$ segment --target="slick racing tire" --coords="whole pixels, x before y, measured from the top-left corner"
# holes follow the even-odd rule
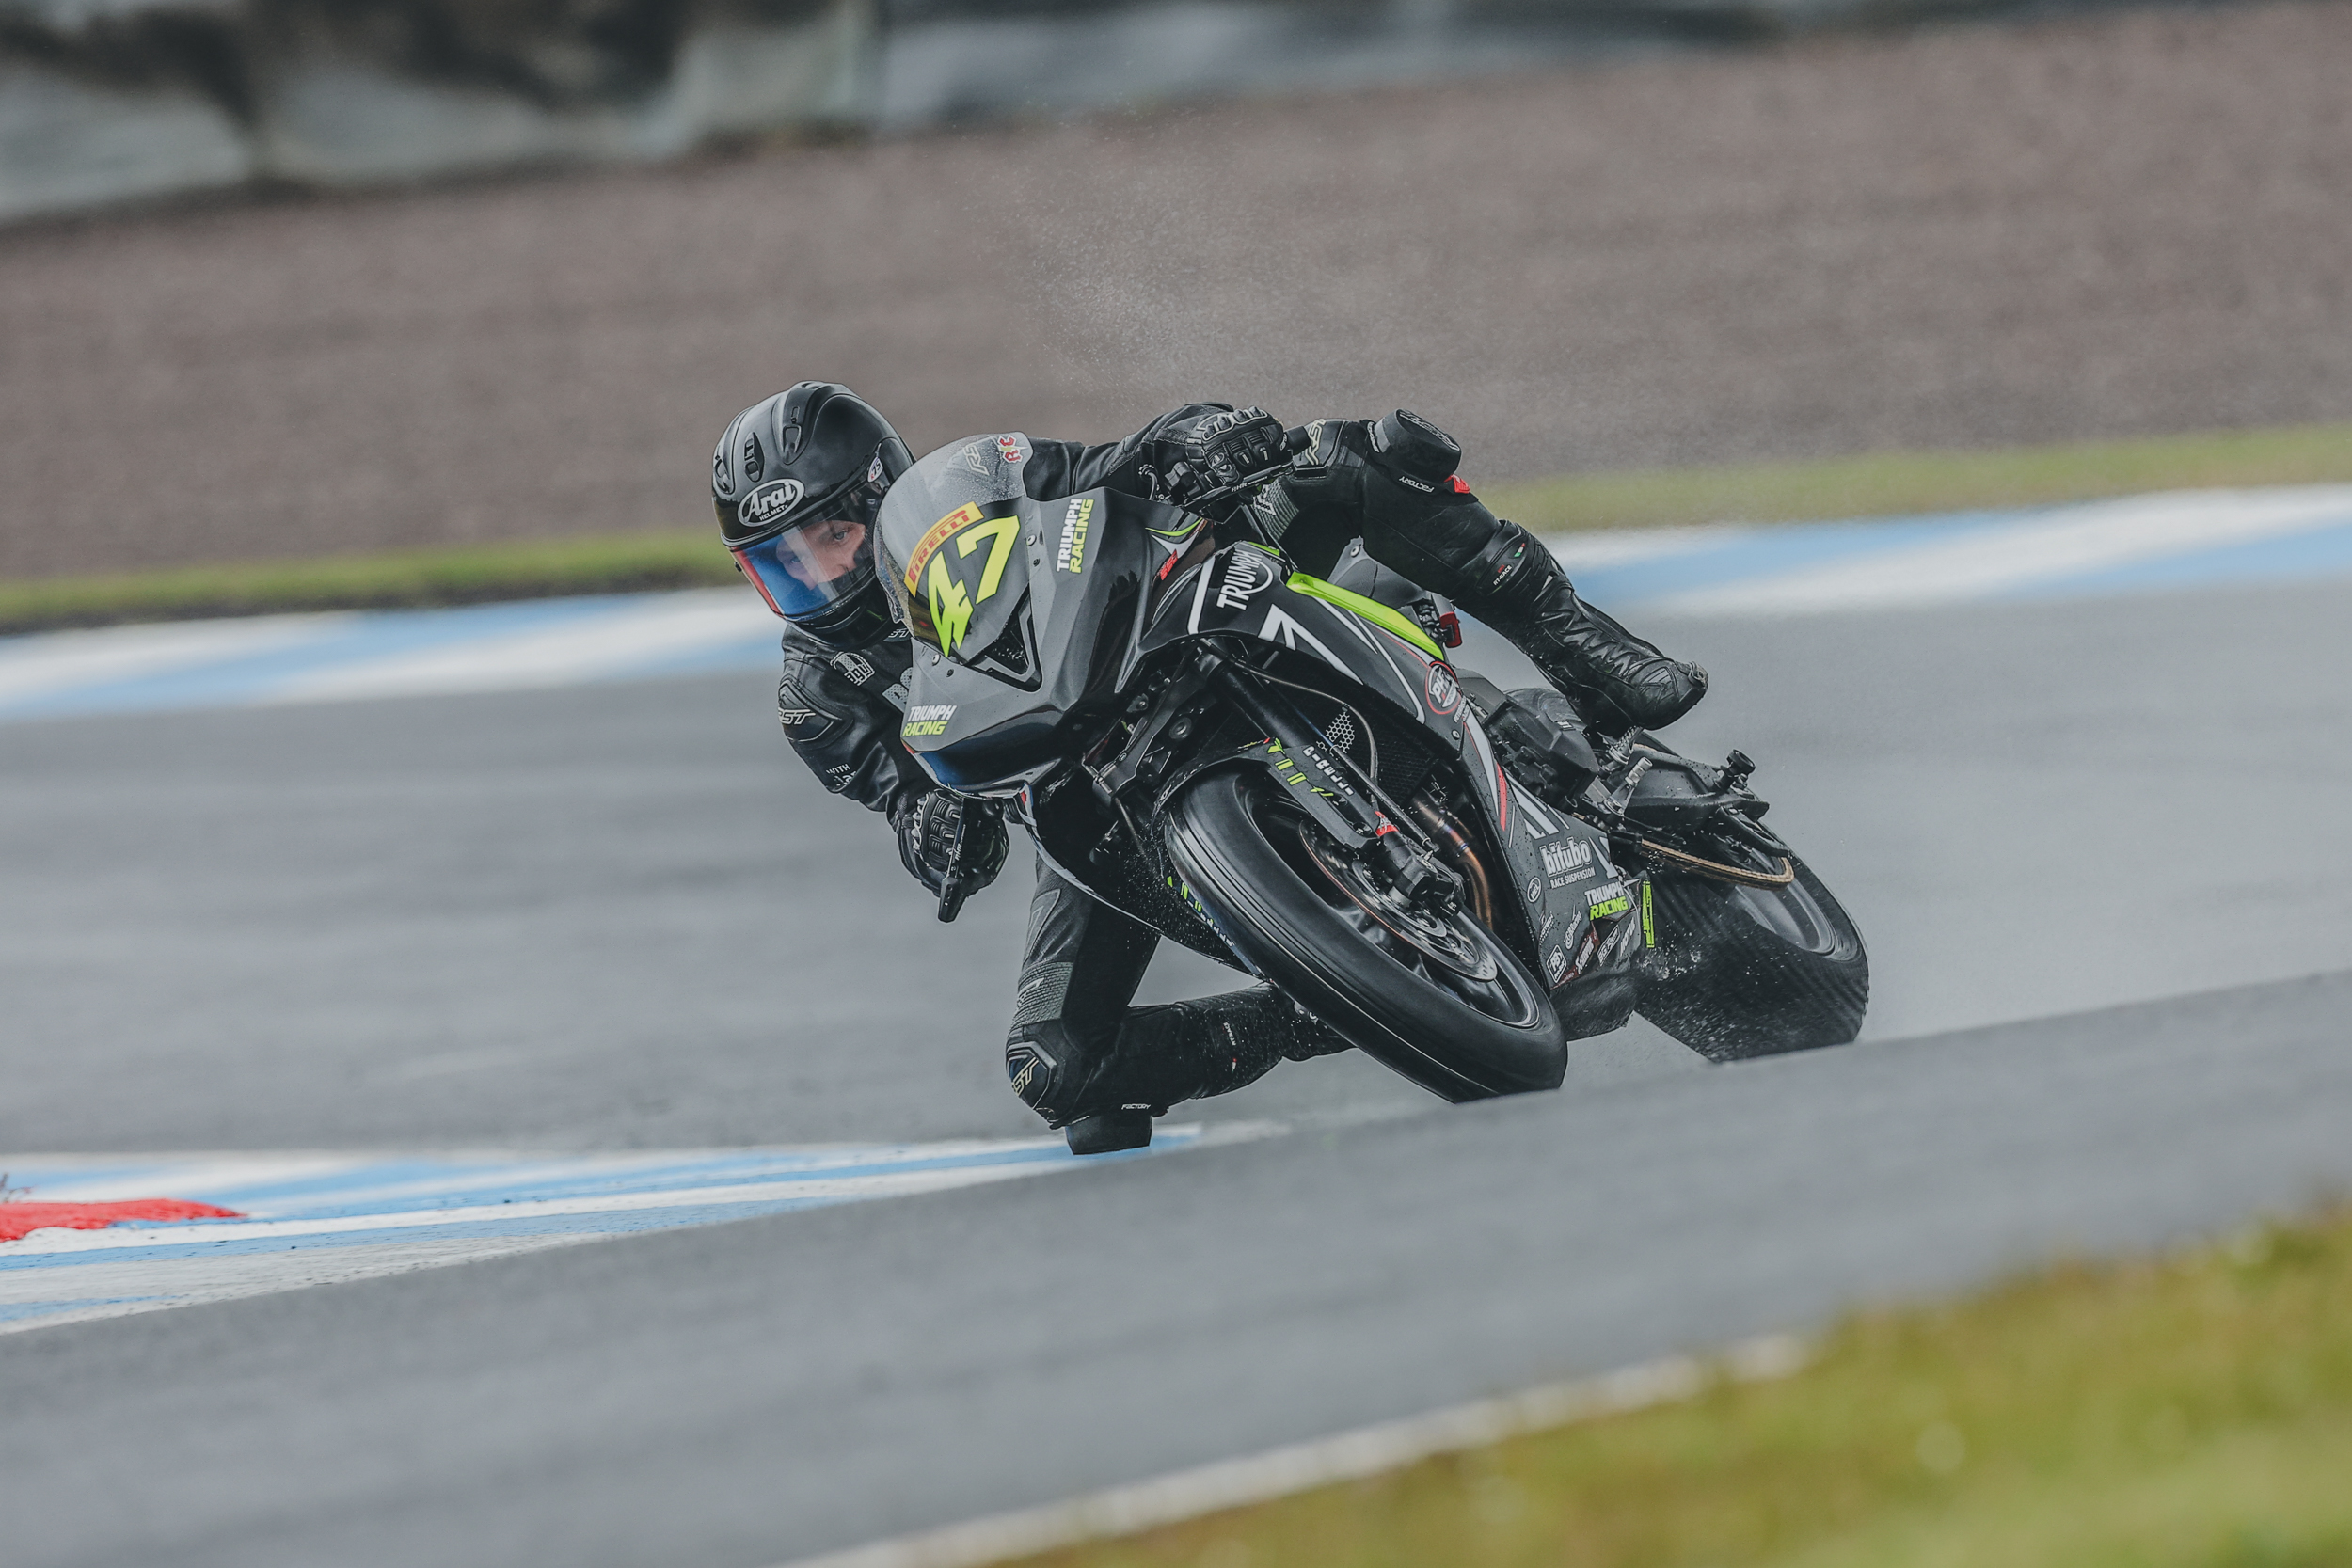
[[[1637,1012],[1680,1042],[1712,1060],[1722,1062],[1847,1043],[1857,1036],[1867,1008],[1869,985],[1867,958],[1860,933],[1827,887],[1803,863],[1790,857],[1795,879],[1784,887],[1745,886],[1669,870],[1655,874],[1650,892],[1650,917],[1656,943],[1639,951]]]
[[[1374,1058],[1451,1101],[1558,1087],[1565,1074],[1566,1046],[1545,989],[1497,937],[1465,911],[1415,911],[1386,892],[1259,771],[1238,768],[1214,771],[1188,786],[1167,809],[1166,846],[1191,895],[1244,962]]]

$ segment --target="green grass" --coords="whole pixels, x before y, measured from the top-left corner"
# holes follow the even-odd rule
[[[2038,505],[2170,489],[2352,481],[2352,425],[2317,425],[2282,429],[2209,433],[2144,439],[1965,451],[1893,451],[1799,463],[1575,475],[1524,485],[1496,485],[1482,493],[1497,511],[1538,531],[1736,520],[1764,522],[1866,517]]]
[[[740,579],[713,531],[701,531],[410,550],[372,556],[220,564],[143,574],[0,582],[0,631],[309,610],[426,606],[734,583]]]
[[[1976,451],[1898,451],[1818,461],[1694,469],[1582,474],[1526,484],[1491,486],[1484,496],[1499,512],[1540,531],[1734,520],[1774,521],[1870,516],[2050,503],[2164,489],[2296,483],[2352,482],[2352,424]],[[708,530],[412,550],[373,556],[224,564],[134,575],[0,581],[0,632],[123,622],[323,609],[421,606],[734,582],[733,566]]]
[[[2252,1227],[2222,1244],[2158,1261],[2049,1270],[1953,1306],[1869,1312],[1835,1330],[1798,1374],[1773,1383],[1718,1381],[1693,1401],[1573,1426],[1140,1535],[1021,1560],[1039,1568],[2342,1568],[2352,1563],[2352,1210],[2301,1226]]]

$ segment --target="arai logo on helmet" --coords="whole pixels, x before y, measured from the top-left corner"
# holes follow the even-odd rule
[[[760,485],[744,497],[739,507],[739,521],[746,527],[761,527],[779,520],[800,502],[804,493],[804,487],[799,480],[787,478],[769,482]]]

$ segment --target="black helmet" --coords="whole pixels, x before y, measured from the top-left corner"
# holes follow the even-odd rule
[[[877,410],[842,385],[803,381],[754,405],[736,418],[714,453],[712,493],[721,532],[741,570],[775,612],[833,647],[850,649],[880,640],[892,626],[888,604],[876,574],[873,527],[882,494],[913,463],[904,442]]]

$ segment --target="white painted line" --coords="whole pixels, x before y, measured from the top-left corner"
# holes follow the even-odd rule
[[[777,623],[755,596],[732,588],[650,595],[609,612],[549,627],[499,634],[405,654],[348,664],[277,681],[258,701],[272,704],[535,689],[571,685],[737,642],[777,640]]]
[[[1279,1134],[1279,1122],[1163,1125],[1150,1150],[1089,1162],[1069,1155],[1060,1137],[549,1156],[489,1153],[0,1157],[13,1196],[69,1205],[163,1196],[236,1209],[247,1218],[127,1224],[92,1231],[49,1227],[0,1245],[0,1334],[475,1261],[682,1227],[708,1226],[789,1210],[942,1192]]]
[[[42,1229],[7,1246],[6,1259],[236,1243],[253,1241],[526,1221],[557,1216],[632,1213],[648,1210],[783,1202],[833,1202],[936,1191],[1073,1168],[1067,1163],[1040,1161],[964,1165],[835,1179],[784,1180],[661,1191],[449,1208],[432,1208],[319,1219],[265,1221],[211,1220],[148,1228],[117,1227],[100,1230]]]
[[[0,641],[0,704],[13,704],[67,690],[230,661],[279,651],[343,630],[357,616],[351,612],[326,613],[121,626],[48,633]]]
[[[1731,546],[1769,533],[1769,526],[1726,523],[1675,527],[1629,528],[1544,535],[1542,540],[1569,573],[1685,557]]]
[[[1072,1499],[788,1562],[779,1568],[972,1568],[1096,1539],[1120,1536],[1397,1469],[1432,1456],[1484,1446],[1511,1436],[1688,1399],[1701,1391],[1715,1370],[1738,1381],[1754,1381],[1787,1376],[1803,1367],[1808,1354],[1801,1339],[1776,1335],[1742,1341],[1713,1364],[1682,1355],[1636,1365],[1595,1378],[1554,1384],[1183,1471]]]
[[[1658,609],[1691,614],[1805,613],[1837,610],[1899,608],[1970,600],[2125,564],[2352,523],[2352,486],[2307,486],[2261,490],[2182,492],[2082,505],[1966,531],[1958,537],[1757,577],[1708,589],[1662,595],[1651,602]]]

